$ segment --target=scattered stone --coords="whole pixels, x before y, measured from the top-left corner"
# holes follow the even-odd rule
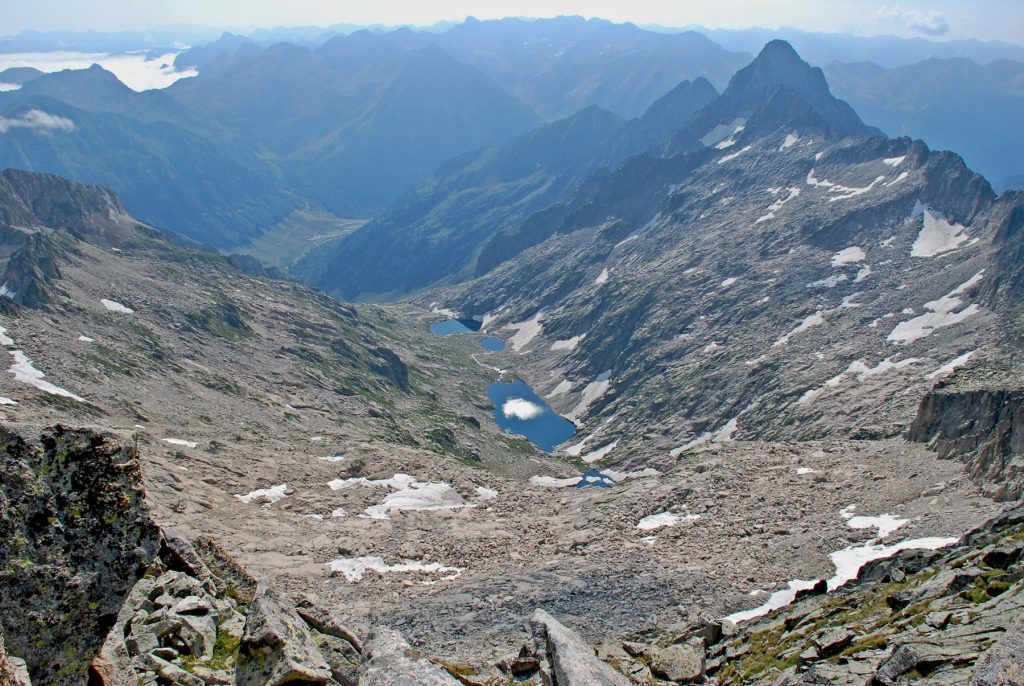
[[[661,678],[671,681],[683,683],[690,683],[700,680],[704,674],[705,664],[705,656],[702,639],[698,639],[684,644],[678,644],[656,649],[652,654],[650,665],[652,673]]]
[[[374,629],[364,647],[364,661],[359,670],[358,686],[458,686],[459,682],[451,676],[443,668],[420,655],[417,651],[413,650],[399,633],[386,627],[381,626]]]
[[[629,680],[611,667],[597,658],[592,648],[578,634],[564,626],[544,610],[537,608],[531,620],[534,642],[538,655],[544,658],[551,668],[556,683],[560,686],[629,686]]]
[[[331,680],[331,672],[305,624],[292,610],[288,609],[280,597],[265,584],[259,584],[246,621],[238,654],[235,681],[238,686],[277,686],[294,681],[325,684]]]

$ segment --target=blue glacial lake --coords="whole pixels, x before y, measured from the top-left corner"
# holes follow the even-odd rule
[[[496,422],[503,432],[525,436],[532,444],[547,452],[552,452],[556,446],[568,440],[574,435],[576,428],[574,424],[556,413],[522,380],[511,382],[496,381],[488,385],[486,392],[489,398],[495,405],[494,416]]]
[[[470,319],[450,319],[438,322],[434,322],[429,326],[432,333],[442,336],[461,333],[470,333],[479,331],[482,325],[482,322]]]
[[[488,352],[500,352],[505,349],[505,345],[503,341],[497,338],[487,336],[482,339],[480,344],[483,349]]]

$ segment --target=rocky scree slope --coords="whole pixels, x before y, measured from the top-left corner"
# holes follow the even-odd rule
[[[1021,293],[1011,285],[1020,268],[1012,262],[1024,199],[1012,193],[996,198],[987,183],[955,156],[907,139],[888,140],[840,117],[838,125],[825,118],[845,110],[821,93],[793,94],[785,84],[825,85],[811,74],[785,78],[770,100],[750,110],[743,88],[776,77],[779,63],[812,72],[774,44],[747,69],[754,75],[735,79],[722,97],[693,119],[710,128],[698,150],[664,158],[638,156],[581,193],[496,236],[481,255],[503,246],[486,275],[427,297],[466,316],[487,316],[486,332],[510,337],[530,322],[531,338],[494,362],[523,376],[564,415],[581,425],[585,453],[619,440],[604,464],[639,464],[639,455],[660,455],[663,466],[698,444],[739,439],[882,438],[900,436],[914,419],[919,401],[938,380],[964,365],[1013,356],[1020,343],[1008,334]]]

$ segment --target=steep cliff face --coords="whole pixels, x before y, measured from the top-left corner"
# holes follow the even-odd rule
[[[1002,500],[1014,500],[1024,496],[1024,388],[1020,384],[1019,369],[998,370],[999,379],[984,380],[980,372],[952,379],[946,384],[942,384],[925,396],[909,432],[909,440],[929,443],[942,457],[963,460],[970,474],[992,497]]]
[[[0,429],[0,541],[0,613],[8,654],[25,659],[34,684],[84,684],[86,670],[116,618],[128,592],[159,549],[158,532],[145,505],[140,467],[134,446],[120,444],[107,435],[57,426],[44,431],[38,443],[32,443],[5,428]]]

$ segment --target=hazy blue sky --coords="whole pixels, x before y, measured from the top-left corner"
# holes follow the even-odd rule
[[[247,28],[298,25],[329,25],[335,23],[431,24],[440,20],[460,20],[469,15],[487,19],[508,16],[544,17],[565,14],[603,17],[611,20],[679,26],[698,24],[714,28],[776,27],[784,25],[815,31],[845,31],[864,35],[885,34],[916,36],[997,39],[1024,44],[1024,0],[903,0],[897,3],[874,0],[441,0],[375,0],[369,1],[281,0],[0,0],[0,34],[10,34],[27,28],[42,29],[108,30],[143,29],[179,23],[224,27]]]

